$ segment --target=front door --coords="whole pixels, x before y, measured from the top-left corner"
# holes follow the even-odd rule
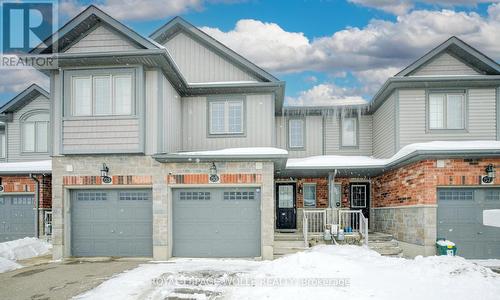
[[[369,219],[370,196],[369,183],[350,183],[350,201],[351,209],[356,210],[361,209],[365,217]]]
[[[296,187],[295,183],[277,183],[276,186],[276,223],[277,229],[296,229],[296,199],[295,195]]]

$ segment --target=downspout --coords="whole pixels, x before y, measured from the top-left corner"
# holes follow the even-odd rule
[[[337,169],[334,169],[333,174],[331,171],[328,175],[328,185],[329,189],[328,194],[330,212],[331,216],[330,217],[330,222],[328,223],[333,223],[334,219],[334,209],[336,208],[335,205],[332,205],[333,197],[332,193],[334,190],[334,181],[337,173]]]
[[[36,192],[35,195],[35,204],[36,210],[35,219],[35,223],[36,237],[39,238],[39,210],[40,200],[39,202],[40,196],[40,182],[39,180],[34,174],[30,173],[29,175],[31,179],[35,181]]]

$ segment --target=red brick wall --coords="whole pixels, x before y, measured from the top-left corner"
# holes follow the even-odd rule
[[[422,204],[437,204],[436,188],[439,186],[480,186],[480,176],[485,174],[485,169],[488,164],[492,164],[496,166],[500,165],[500,158],[493,158],[489,159],[472,160],[468,159],[448,159],[444,160],[444,167],[437,168],[437,160],[425,160],[410,164],[397,169],[392,170],[372,179],[373,199],[373,206],[378,207],[398,206]],[[495,178],[495,184],[500,184],[500,175]]]
[[[170,175],[166,176],[166,182],[169,184],[209,184],[209,178],[208,174],[177,174],[175,175]],[[262,183],[262,174],[220,174],[220,184],[234,184],[257,183]]]
[[[24,193],[26,192],[35,194],[36,190],[35,181],[27,175],[7,175],[9,176],[0,175],[1,180],[4,187],[4,193],[20,193],[18,192]],[[51,175],[42,176],[41,174],[36,176],[40,183],[40,208],[50,209],[52,205],[51,184]]]
[[[152,176],[141,176],[129,175],[127,176],[111,176],[113,180],[111,185],[152,185]],[[63,176],[63,183],[65,186],[72,185],[103,185],[101,176]]]

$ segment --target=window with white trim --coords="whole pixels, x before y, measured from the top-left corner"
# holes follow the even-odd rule
[[[304,119],[291,119],[287,122],[289,122],[288,126],[289,144],[289,148],[304,148]]]
[[[316,207],[316,184],[304,184],[303,187],[303,193],[304,203],[304,207]]]
[[[99,116],[122,115],[133,115],[134,93],[133,81],[134,77],[132,73],[111,73],[109,74],[104,74],[86,75],[82,76],[76,75],[71,77],[71,92],[72,116]]]
[[[428,111],[429,129],[465,129],[465,93],[431,93],[429,96]]]
[[[21,119],[22,137],[22,153],[48,153],[48,142],[49,120],[49,114],[42,112],[32,114],[25,118]]]
[[[0,158],[5,158],[6,156],[6,137],[4,133],[0,133]]]
[[[341,145],[344,147],[353,147],[357,146],[357,132],[358,128],[357,123],[357,118],[355,117],[344,117],[341,119],[342,125]]]
[[[209,102],[209,133],[214,135],[221,134],[243,134],[244,123],[244,107],[243,100],[217,100]]]

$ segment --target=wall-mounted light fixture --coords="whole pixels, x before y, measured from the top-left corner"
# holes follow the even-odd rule
[[[488,177],[493,178],[497,177],[496,176],[496,172],[495,168],[493,164],[489,164],[485,169],[485,171]]]
[[[101,175],[101,179],[103,184],[112,184],[112,177],[109,176],[109,168],[104,162],[102,165],[101,171],[100,169]]]
[[[211,167],[210,165],[209,174],[209,182],[212,183],[220,183],[220,178],[218,174],[217,176],[217,168],[214,162],[213,161]]]

